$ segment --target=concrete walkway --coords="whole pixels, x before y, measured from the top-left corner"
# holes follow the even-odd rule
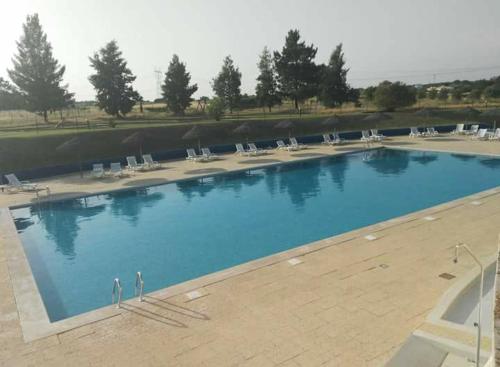
[[[414,330],[426,327],[426,318],[445,290],[475,266],[466,256],[458,265],[452,262],[452,249],[457,242],[465,242],[484,259],[496,251],[498,233],[500,229],[500,191],[495,190],[482,197],[467,198],[324,240],[257,262],[241,271],[212,282],[194,281],[189,284],[203,296],[191,301],[184,293],[147,297],[145,303],[126,302],[122,310],[109,318],[28,343],[24,343],[5,254],[6,236],[0,235],[0,366],[8,366],[350,366],[382,366]],[[136,175],[127,179],[99,182],[72,175],[45,180],[40,184],[50,186],[54,198],[71,196],[163,182],[200,175],[254,167],[297,159],[305,159],[364,147],[358,143],[335,148],[319,146],[297,153],[279,152],[257,158],[225,156],[223,160],[204,164],[181,161],[165,163],[166,169]],[[500,143],[471,141],[465,138],[439,137],[431,139],[392,139],[386,142],[387,146],[490,154],[500,154]],[[33,194],[0,194],[0,207],[29,203],[34,199]],[[438,276],[443,273],[449,273],[457,277],[448,280]],[[374,233],[378,239],[370,242],[363,237]],[[295,257],[301,261],[294,265],[287,261]],[[423,220],[429,214],[437,219],[432,221]],[[480,201],[482,205],[471,205],[472,200]]]

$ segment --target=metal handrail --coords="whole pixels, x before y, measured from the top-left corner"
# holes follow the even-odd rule
[[[141,272],[137,272],[136,275],[135,284],[135,288],[134,292],[135,296],[139,295],[139,301],[142,302],[143,300],[144,283]]]
[[[116,303],[115,302],[115,296],[117,299],[117,308],[120,308],[122,296],[122,287],[119,278],[115,278],[114,280],[112,294],[112,304]]]

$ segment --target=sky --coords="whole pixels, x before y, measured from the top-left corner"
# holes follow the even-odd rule
[[[256,82],[258,57],[265,45],[272,50],[281,50],[288,30],[299,29],[304,40],[318,47],[316,63],[326,63],[337,43],[343,43],[346,61],[349,68],[348,81],[354,88],[377,84],[382,80],[401,81],[413,84],[468,79],[488,78],[500,74],[500,21],[500,0],[278,0],[96,0],[74,1],[48,0],[17,0],[9,3],[8,10],[0,12],[0,77],[7,77],[7,69],[12,67],[12,60],[27,15],[37,13],[53,47],[54,56],[66,67],[65,81],[78,100],[93,100],[95,93],[87,78],[92,72],[88,58],[113,38],[117,41],[130,68],[137,77],[134,86],[147,99],[158,98],[156,69],[165,72],[174,52],[185,63],[199,89],[195,96],[213,95],[210,82],[217,74],[226,55],[230,55],[242,73],[242,92],[253,94]]]

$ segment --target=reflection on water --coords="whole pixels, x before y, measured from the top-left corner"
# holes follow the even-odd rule
[[[346,172],[349,167],[349,161],[347,155],[340,155],[334,158],[333,163],[331,162],[325,161],[324,167],[329,173],[333,181],[336,185],[340,192],[344,192],[345,176]]]
[[[480,163],[485,166],[492,169],[496,169],[500,167],[500,159],[496,158],[492,158],[488,159],[483,159],[479,160]]]
[[[106,204],[92,204],[92,199],[86,198],[82,198],[52,203],[48,203],[42,206],[35,206],[31,207],[31,214],[38,218],[39,222],[43,224],[49,237],[56,244],[56,250],[71,260],[76,256],[74,243],[80,229],[80,224],[82,220],[87,220],[97,215],[105,210]]]
[[[399,175],[403,173],[407,170],[409,164],[410,156],[410,152],[402,150],[396,150],[379,149],[365,152],[367,155],[363,157],[363,161],[368,165],[373,168],[382,175]]]
[[[422,152],[418,155],[412,157],[412,161],[414,161],[423,165],[426,165],[437,160],[438,160],[438,155],[434,153]]]
[[[151,208],[164,197],[164,194],[160,192],[150,192],[150,188],[139,188],[141,189],[122,191],[106,195],[106,199],[110,201],[110,209],[112,214],[116,217],[125,217],[131,224],[136,225],[139,219],[140,213],[143,208]]]
[[[451,156],[452,156],[459,159],[463,161],[467,161],[471,160],[476,159],[476,157],[472,155],[462,154],[451,154]]]

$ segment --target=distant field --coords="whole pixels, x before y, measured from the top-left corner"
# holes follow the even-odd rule
[[[164,104],[157,104],[145,103],[142,114],[137,106],[123,119],[117,119],[106,114],[95,106],[89,105],[78,105],[74,108],[56,112],[49,114],[49,122],[45,123],[41,117],[36,114],[25,111],[0,111],[0,137],[30,137],[53,135],[70,134],[80,131],[96,131],[169,126],[215,122],[194,105],[186,111],[186,116],[182,117],[174,116],[169,112],[167,112]],[[298,115],[289,101],[274,108],[271,113],[260,108],[248,109],[228,114],[220,122],[230,122],[246,120],[271,120],[291,118],[313,119],[336,114],[340,115],[376,111],[375,106],[355,107],[351,103],[341,108],[331,109],[325,108],[313,101],[304,104],[302,117]],[[448,109],[456,109],[472,105],[468,103],[459,103],[443,102],[436,100],[420,100],[411,110],[426,107],[436,107]],[[500,101],[488,102],[488,107],[500,106]],[[474,108],[484,108],[486,104],[475,104]],[[110,124],[116,124],[116,127],[112,128]]]

